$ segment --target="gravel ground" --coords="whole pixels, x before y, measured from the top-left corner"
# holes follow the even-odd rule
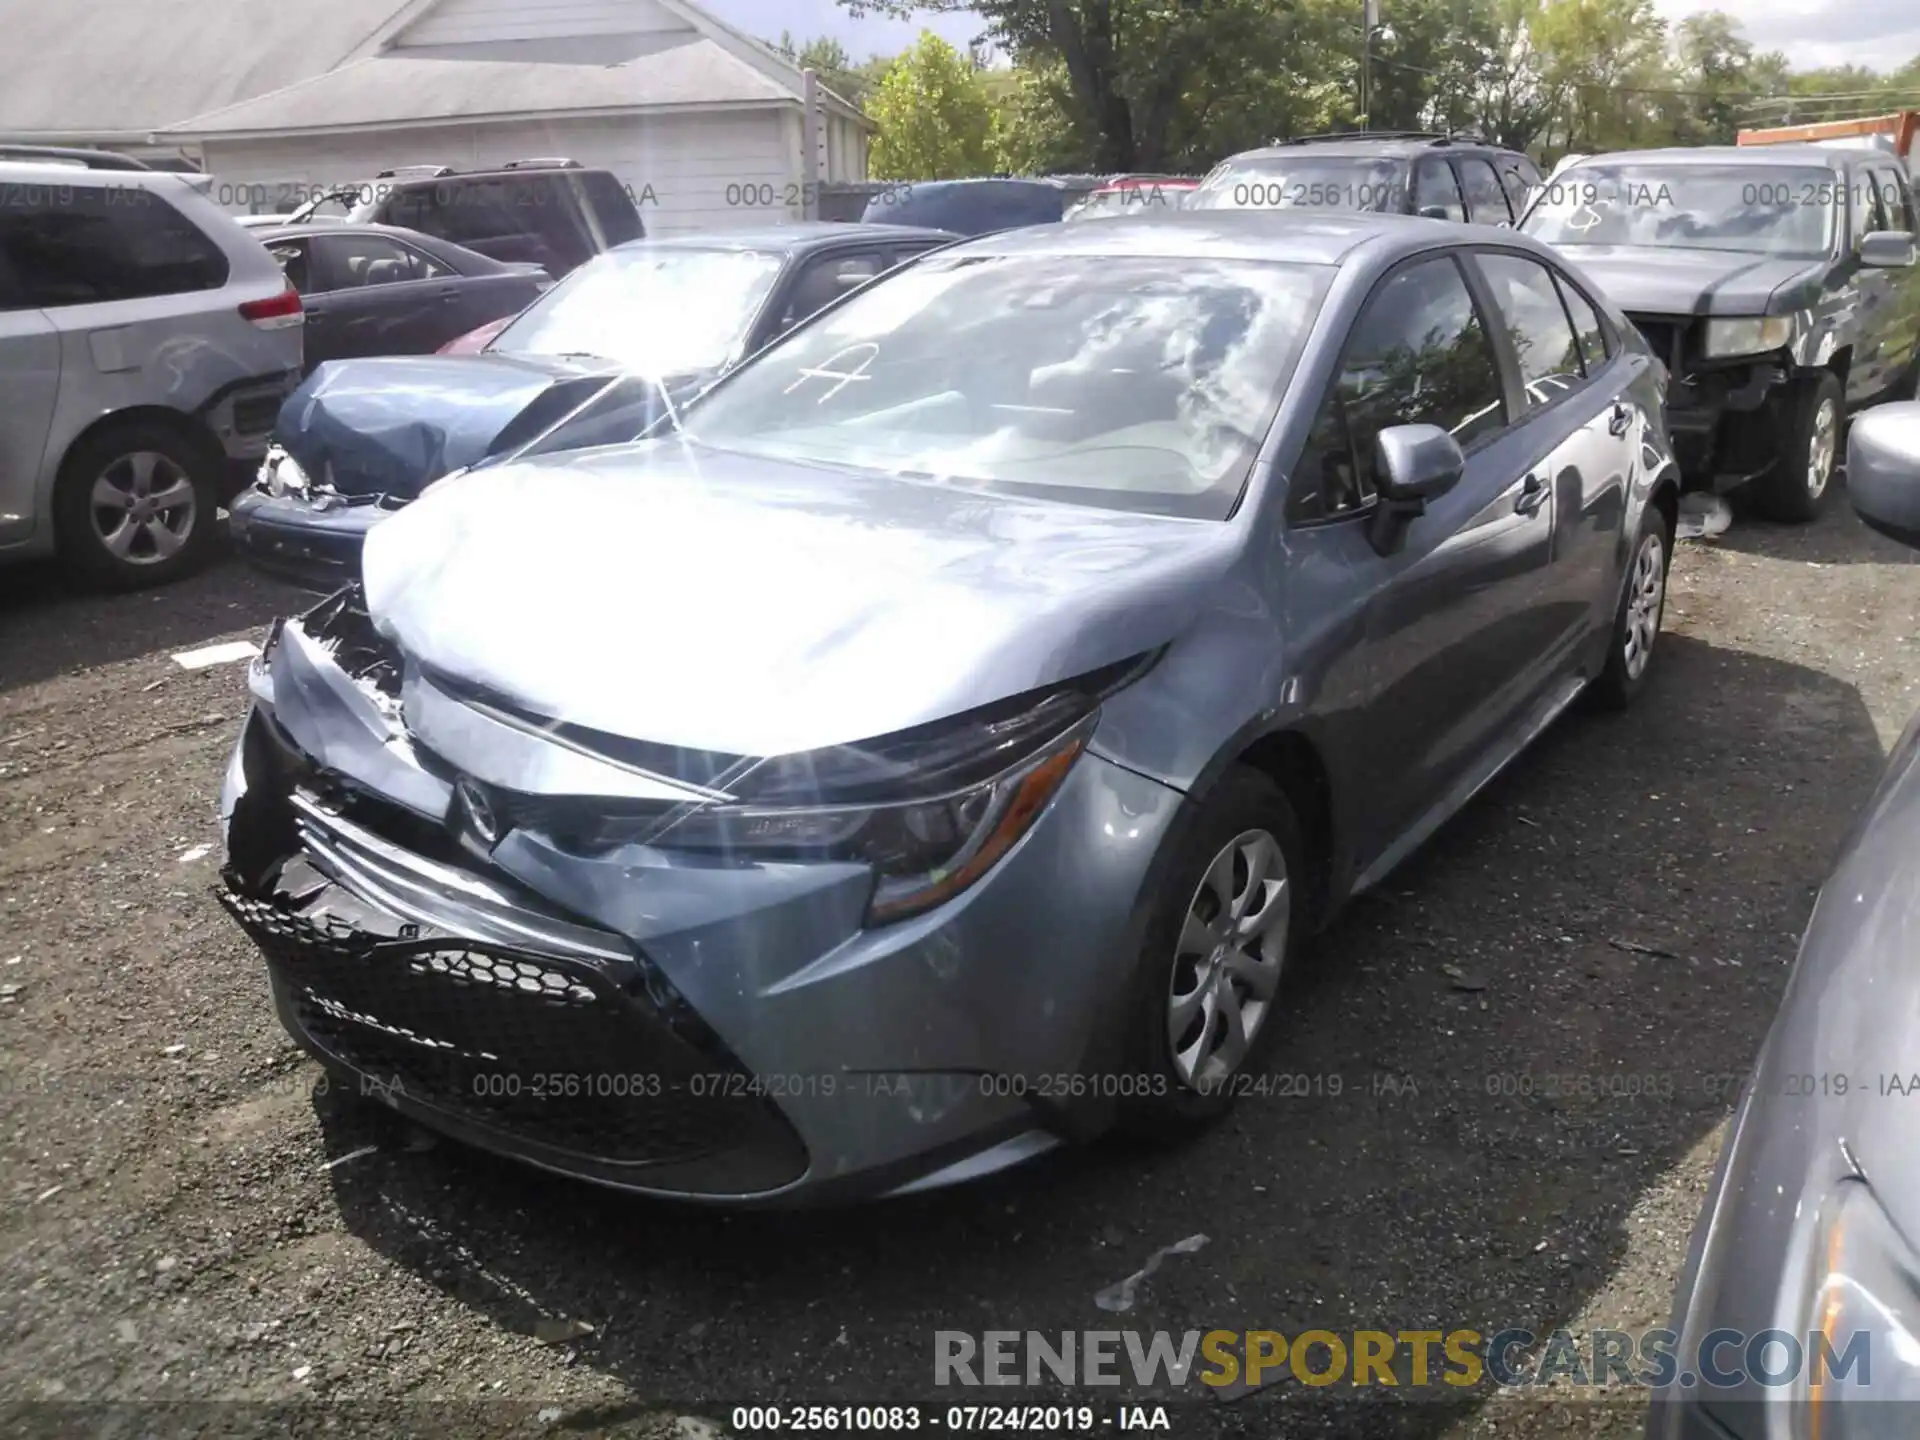
[[[216,780],[245,702],[241,665],[184,671],[172,652],[261,630],[301,597],[230,564],[159,595],[75,598],[41,570],[0,575],[0,1375],[21,1430],[155,1433],[164,1418],[236,1432],[703,1435],[741,1402],[1007,1399],[1007,1393],[933,1391],[933,1333],[940,1329],[1472,1328],[1661,1325],[1738,1077],[1756,1054],[1819,881],[1920,691],[1920,569],[1840,507],[1804,532],[1743,521],[1718,541],[1682,546],[1657,681],[1631,715],[1570,717],[1327,938],[1294,986],[1276,1070],[1312,1078],[1301,1097],[1248,1097],[1225,1126],[1180,1151],[1140,1154],[1101,1146],[961,1191],[842,1214],[740,1217],[625,1199],[440,1145],[326,1089],[273,1021],[258,960],[213,903]],[[1504,1399],[1326,1401],[1288,1382],[1237,1400],[1189,1400],[1173,1412],[1175,1434],[1269,1434],[1324,1430],[1438,1437],[1637,1433],[1640,1401],[1531,1410]],[[1494,1094],[1561,1076],[1644,1077],[1651,1095]],[[1206,1243],[1166,1259],[1122,1316],[1093,1300],[1162,1247],[1195,1235]]]

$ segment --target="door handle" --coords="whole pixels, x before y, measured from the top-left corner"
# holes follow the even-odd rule
[[[1545,503],[1550,493],[1547,483],[1537,474],[1531,474],[1526,477],[1521,491],[1514,503],[1514,512],[1523,515],[1531,515],[1537,512]]]
[[[1613,406],[1608,426],[1610,434],[1616,437],[1623,436],[1631,425],[1631,413],[1622,402],[1616,401]]]

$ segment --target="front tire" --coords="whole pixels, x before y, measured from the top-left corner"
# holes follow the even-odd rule
[[[211,553],[225,460],[215,444],[174,426],[145,419],[107,426],[77,443],[64,460],[54,498],[55,533],[60,556],[85,582],[102,589],[127,590],[169,583],[200,567]]]
[[[1789,404],[1786,440],[1774,469],[1755,485],[1755,501],[1766,518],[1788,523],[1811,523],[1822,511],[1839,463],[1845,418],[1844,394],[1838,377],[1829,371],[1796,381]]]
[[[1665,514],[1655,505],[1646,505],[1629,558],[1626,582],[1609,639],[1606,665],[1593,687],[1594,698],[1604,709],[1623,710],[1635,701],[1648,682],[1664,616],[1664,604],[1671,563],[1673,536]]]
[[[1256,1070],[1274,1037],[1280,985],[1307,929],[1308,872],[1298,819],[1283,790],[1260,771],[1236,765],[1221,778],[1179,837],[1136,966],[1127,1013],[1127,1073],[1136,1079],[1116,1118],[1122,1133],[1151,1140],[1185,1139],[1216,1122],[1233,1106],[1236,1078]]]

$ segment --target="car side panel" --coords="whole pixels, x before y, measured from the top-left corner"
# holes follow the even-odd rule
[[[56,408],[60,376],[61,341],[52,320],[40,309],[0,310],[0,547],[22,543],[33,538],[50,423]]]
[[[165,196],[219,246],[230,263],[227,283],[219,289],[51,308],[45,312],[60,338],[61,386],[49,427],[44,469],[52,475],[75,440],[102,418],[140,406],[172,410],[184,418],[208,421],[216,439],[237,459],[264,453],[272,418],[257,434],[226,429],[222,402],[247,392],[284,398],[298,384],[303,352],[303,326],[259,329],[239,315],[239,304],[281,295],[286,283],[280,268],[259,241],[207,199],[182,185],[167,188]],[[52,534],[52,485],[42,485],[35,525]]]

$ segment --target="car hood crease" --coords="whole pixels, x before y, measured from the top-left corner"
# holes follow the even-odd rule
[[[373,622],[417,664],[508,697],[540,716],[633,739],[748,756],[789,753],[889,734],[1084,673],[1161,646],[1191,621],[1210,584],[1233,562],[1235,527],[983,494],[977,490],[749,459],[669,439],[486,469],[440,487],[371,532],[362,565]]]
[[[1791,293],[1817,279],[1823,262],[1799,258],[1784,259],[1725,251],[1639,246],[1571,246],[1564,251],[1569,259],[1601,286],[1620,308],[1631,313],[1670,315],[1754,316],[1793,308],[1802,301]]]

